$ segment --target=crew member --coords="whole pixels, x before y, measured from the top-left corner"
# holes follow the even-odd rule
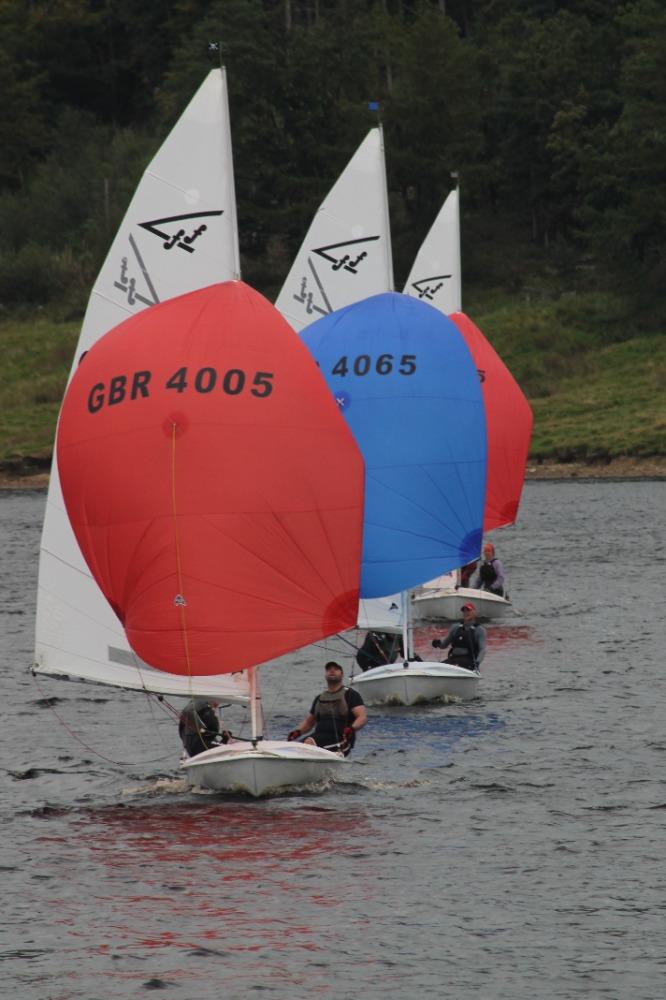
[[[445,640],[435,639],[431,642],[433,647],[443,649],[450,648],[445,662],[460,666],[472,670],[478,670],[485,655],[486,639],[485,629],[476,622],[476,608],[470,601],[462,605],[462,621],[453,625],[450,629]]]
[[[314,699],[309,712],[297,728],[289,733],[287,739],[291,741],[305,736],[304,742],[333,750],[341,750],[346,757],[354,745],[357,733],[367,722],[367,712],[361,696],[358,692],[344,686],[344,670],[336,661],[329,661],[325,666],[326,689]]]
[[[219,706],[219,701],[201,697],[190,700],[181,713],[179,719],[179,735],[188,756],[192,757],[219,744],[228,742],[230,735],[226,730],[221,730],[219,718],[216,710]]]
[[[483,547],[483,560],[480,566],[473,586],[477,589],[481,589],[500,596],[504,596],[505,582],[504,572],[502,564],[495,554],[495,549],[492,543],[486,543]]]

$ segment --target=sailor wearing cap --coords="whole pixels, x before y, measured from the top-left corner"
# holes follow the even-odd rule
[[[461,606],[462,621],[453,625],[450,629],[445,640],[435,639],[431,642],[434,648],[445,649],[451,647],[445,661],[472,670],[478,670],[485,654],[486,640],[485,629],[476,622],[476,608],[470,601]]]

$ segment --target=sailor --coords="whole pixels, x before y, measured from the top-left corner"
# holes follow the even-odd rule
[[[344,686],[344,670],[336,661],[330,661],[325,665],[326,689],[314,699],[309,712],[297,728],[289,733],[287,739],[291,741],[296,740],[305,735],[304,742],[333,750],[341,750],[346,757],[354,745],[357,732],[367,723],[367,712],[361,696],[358,692]]]
[[[221,730],[219,718],[216,710],[219,706],[219,701],[203,697],[199,697],[190,700],[181,713],[179,719],[179,734],[186,752],[190,758],[221,743],[227,743],[231,735],[225,730]]]
[[[483,547],[483,560],[480,566],[475,580],[473,584],[474,588],[488,591],[499,596],[504,596],[504,586],[505,580],[503,567],[501,562],[495,555],[495,549],[493,543],[486,543]]]
[[[478,670],[485,655],[486,637],[485,629],[476,622],[476,608],[470,601],[462,605],[462,621],[452,626],[449,631],[445,640],[437,639],[432,640],[432,647],[444,649],[451,646],[445,662],[460,666],[472,670]]]
[[[401,637],[388,633],[371,630],[367,632],[363,643],[356,655],[356,660],[362,671],[366,671],[375,667],[393,662],[403,655]]]

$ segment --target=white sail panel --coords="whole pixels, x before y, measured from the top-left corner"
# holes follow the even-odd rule
[[[360,600],[357,627],[362,630],[379,631],[398,634],[402,632],[404,623],[403,608],[404,595],[396,594],[385,597]]]
[[[106,332],[131,315],[158,302],[221,281],[239,278],[239,256],[226,78],[223,69],[212,70],[145,171],[93,288],[75,354],[72,371],[83,353]],[[67,518],[54,455],[50,479],[40,553],[37,605],[35,667],[40,672],[80,677],[125,687],[146,688],[146,671],[132,665],[133,657],[121,626],[87,570]],[[167,682],[167,675],[147,689],[172,693],[211,693],[211,678],[191,683],[181,678]],[[232,685],[244,698],[248,690],[246,678]],[[229,698],[227,677],[219,680],[224,696]],[[122,651],[126,663],[117,662],[117,651]]]
[[[382,127],[371,130],[319,208],[275,304],[295,330],[299,331],[322,316],[369,296],[394,289]]]
[[[454,189],[448,196],[418,253],[404,289],[404,294],[421,299],[447,315],[462,310],[461,289],[461,264],[460,241],[459,200],[458,189]]]

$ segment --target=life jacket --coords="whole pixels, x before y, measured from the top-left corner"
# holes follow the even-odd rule
[[[338,690],[332,693],[327,689],[319,695],[315,709],[315,718],[317,723],[332,722],[336,729],[345,727],[348,721],[350,710],[345,696],[347,688],[343,686]]]
[[[450,649],[447,661],[472,669],[476,667],[479,648],[478,636],[476,632],[477,624],[466,626],[459,624],[453,634]]]
[[[217,735],[219,731],[219,722],[214,710],[206,705],[197,709],[189,704],[181,713],[179,721],[179,734],[187,754],[192,757],[217,744]]]
[[[484,561],[479,569],[479,573],[482,583],[489,587],[493,585],[497,578],[498,574],[494,566],[494,559],[490,561]]]
[[[400,637],[381,632],[372,631],[367,633],[363,644],[356,656],[357,662],[363,671],[382,665],[393,662],[401,650],[401,644]]]

